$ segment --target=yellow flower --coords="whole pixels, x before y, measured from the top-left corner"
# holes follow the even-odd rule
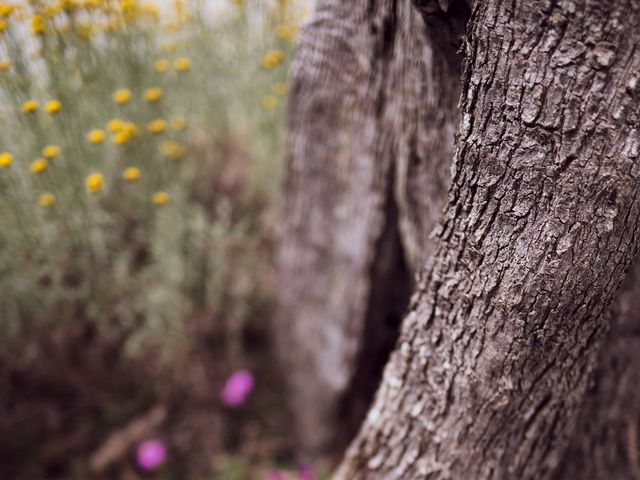
[[[152,203],[156,205],[161,205],[165,204],[169,201],[170,197],[168,193],[164,191],[157,191],[152,194],[151,199]]]
[[[177,159],[181,158],[184,154],[184,147],[178,143],[172,140],[166,140],[162,142],[159,148],[161,153],[166,156],[173,159]]]
[[[138,134],[139,132],[139,126],[132,122],[125,122],[122,127],[120,131],[126,131],[129,135],[130,136],[134,136]]]
[[[40,34],[44,32],[45,25],[44,20],[40,15],[33,15],[31,18],[31,32],[34,34]]]
[[[286,25],[282,24],[275,27],[275,34],[277,38],[291,42],[295,41],[296,31],[295,26],[291,25]]]
[[[63,5],[59,3],[48,5],[42,10],[43,15],[50,18],[55,16],[55,15],[61,11],[62,11]]]
[[[101,5],[101,1],[103,0],[84,0],[83,5],[84,9],[96,9],[100,7]]]
[[[29,99],[23,103],[21,108],[23,112],[28,113],[35,111],[37,109],[38,105],[37,101],[33,100],[34,99]]]
[[[56,199],[54,194],[46,192],[48,193],[43,193],[39,195],[38,199],[38,203],[40,206],[45,208],[51,206],[55,201]]]
[[[121,122],[118,129],[113,131],[111,139],[112,143],[117,144],[123,144],[127,142],[130,138],[138,134],[138,126],[131,122]]]
[[[129,140],[130,136],[126,131],[119,131],[115,133],[112,136],[111,140],[113,144],[120,145],[125,143]]]
[[[85,182],[85,186],[88,193],[96,193],[103,189],[103,175],[98,172],[93,172],[86,177]]]
[[[287,83],[283,82],[279,82],[275,84],[274,84],[272,88],[272,90],[275,95],[282,96],[286,95],[288,91],[288,87]]]
[[[5,168],[11,165],[11,164],[13,160],[13,156],[8,152],[3,152],[1,153],[0,154],[0,168]]]
[[[141,11],[155,20],[157,20],[159,15],[159,14],[157,6],[152,3],[146,3],[141,5]]]
[[[149,123],[147,128],[149,132],[156,133],[160,133],[164,131],[166,127],[166,123],[164,120],[160,119],[155,119],[157,120],[154,120]]]
[[[176,131],[180,131],[184,129],[186,126],[186,118],[183,116],[176,116],[171,119],[171,128]]]
[[[8,16],[13,12],[14,8],[15,8],[13,4],[7,3],[2,2],[1,4],[0,2],[0,16]]]
[[[42,155],[46,158],[51,158],[55,157],[59,154],[60,150],[59,146],[55,145],[48,145],[44,147],[42,151]]]
[[[113,118],[115,119],[110,120],[106,125],[107,130],[113,133],[119,130],[123,127],[124,122],[122,120],[118,118]]]
[[[181,58],[177,58],[174,62],[174,69],[181,72],[189,70],[191,66],[191,61],[189,58],[185,57],[179,57]]]
[[[116,3],[119,3],[120,11],[126,22],[133,23],[140,15],[139,6],[137,0],[120,0]]]
[[[0,32],[3,32],[6,28],[8,24],[7,24],[6,20],[0,18]]]
[[[122,173],[122,178],[127,181],[132,181],[138,179],[140,175],[140,169],[136,167],[127,167]]]
[[[105,133],[103,130],[99,129],[92,129],[87,133],[86,137],[88,142],[95,144],[103,142],[105,137]]]
[[[0,61],[0,71],[5,71],[9,69],[11,65],[11,62],[7,60],[4,60]]]
[[[278,102],[278,100],[275,96],[271,95],[268,95],[262,98],[261,103],[262,107],[268,110],[272,110],[273,109],[277,106]]]
[[[38,174],[45,170],[47,167],[48,163],[46,159],[42,158],[37,158],[37,159],[33,161],[30,165],[30,171],[34,174]]]
[[[128,102],[130,99],[132,94],[130,90],[125,88],[121,89],[119,89],[114,92],[112,96],[112,98],[115,103],[122,104]]]
[[[164,59],[159,59],[154,62],[154,70],[159,73],[163,73],[164,72],[168,69],[169,65],[169,64],[168,60]]]
[[[54,99],[45,103],[44,108],[45,112],[52,114],[56,113],[60,110],[62,105],[60,101]]]
[[[265,69],[271,69],[277,66],[281,62],[284,57],[284,53],[280,50],[276,49],[272,49],[265,54],[260,63],[261,67]]]
[[[162,91],[161,89],[157,87],[147,89],[144,93],[144,98],[149,102],[154,102],[158,100],[162,95]]]

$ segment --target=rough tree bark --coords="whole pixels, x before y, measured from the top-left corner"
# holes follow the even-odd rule
[[[612,312],[612,325],[602,345],[596,371],[587,392],[577,426],[568,450],[555,476],[555,480],[589,479],[626,480],[640,480],[640,262],[636,261],[618,296]]]
[[[335,477],[340,479],[461,478],[549,478],[557,467],[571,437],[606,323],[605,312],[637,252],[640,208],[638,201],[638,71],[640,60],[636,27],[640,18],[639,6],[630,2],[514,2],[477,1],[468,27],[467,64],[464,78],[461,122],[452,172],[452,184],[433,259],[426,270],[403,326],[399,345],[386,368],[383,380],[367,419]]]
[[[336,450],[336,446],[350,438],[362,419],[398,331],[400,321],[413,287],[413,272],[430,252],[429,236],[444,204],[456,124],[461,62],[454,49],[433,50],[423,20],[409,1],[373,0],[350,2],[327,0],[318,2],[313,22],[303,31],[292,73],[289,122],[290,144],[283,232],[279,258],[281,284],[280,311],[276,327],[276,337],[286,372],[297,435],[303,452],[315,454]],[[450,37],[460,34],[464,20],[444,20],[444,25],[459,28]]]
[[[635,388],[640,363],[632,281],[621,297],[592,387],[582,396],[606,323],[602,316],[636,249],[635,163],[637,159],[637,40],[633,27],[639,15],[634,5],[559,2],[499,3],[478,1],[469,33],[462,122],[454,167],[454,184],[436,251],[405,325],[400,350],[394,355],[376,404],[337,477],[346,478],[544,478],[551,475],[571,435],[578,410],[583,409],[569,452],[555,478],[638,478],[637,417],[640,397]],[[284,289],[278,334],[290,378],[292,400],[304,451],[317,452],[331,445],[346,415],[357,421],[377,373],[370,359],[383,360],[411,285],[408,279],[435,250],[429,236],[444,198],[457,115],[455,104],[461,90],[456,50],[467,12],[465,3],[416,0],[414,10],[409,1],[320,1],[316,19],[304,33],[294,70],[291,121],[292,137],[284,237],[279,256]],[[356,397],[356,405],[345,405],[345,399]]]

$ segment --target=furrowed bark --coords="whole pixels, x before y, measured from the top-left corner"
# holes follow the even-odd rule
[[[611,329],[603,341],[595,374],[587,390],[577,427],[562,463],[554,478],[558,480],[571,480],[575,479],[592,480],[604,479],[611,480],[640,480],[640,317],[640,262],[636,261],[632,270],[625,281],[614,304]]]
[[[428,237],[444,203],[456,124],[460,60],[433,51],[422,18],[408,0],[366,0],[360,1],[318,0],[312,22],[304,29],[293,66],[289,116],[290,144],[285,193],[282,241],[279,248],[280,309],[274,330],[286,375],[300,451],[313,454],[337,450],[336,433],[353,434],[365,411],[397,333],[413,284],[413,271],[431,251]]]
[[[472,479],[551,478],[569,442],[607,322],[605,313],[637,252],[640,210],[638,188],[640,50],[638,46],[639,6],[632,2],[538,2],[489,0],[475,3],[470,25],[460,127],[452,172],[452,185],[433,260],[429,263],[403,326],[398,348],[391,357],[372,408],[335,477],[339,479]]]

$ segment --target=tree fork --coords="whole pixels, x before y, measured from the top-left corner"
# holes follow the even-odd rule
[[[570,440],[606,323],[605,312],[636,255],[640,208],[638,197],[638,71],[640,64],[636,26],[640,16],[637,4],[601,2],[512,2],[476,1],[470,25],[461,122],[453,167],[449,201],[437,238],[437,249],[403,325],[398,349],[393,354],[368,417],[337,474],[337,479],[466,478],[551,478]]]
[[[323,0],[317,3],[313,21],[303,31],[293,68],[289,118],[290,139],[282,240],[279,250],[280,306],[275,332],[287,376],[289,395],[301,451],[314,454],[336,451],[337,438],[348,439],[361,419],[394,339],[412,284],[413,274],[432,250],[429,236],[445,202],[455,129],[458,122],[457,102],[459,97],[461,56],[444,54],[431,46],[430,31],[409,0],[358,1]],[[398,291],[385,298],[380,296],[391,281]]]

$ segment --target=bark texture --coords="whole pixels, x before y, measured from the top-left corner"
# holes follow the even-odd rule
[[[557,480],[581,479],[586,480],[640,480],[640,270],[640,262],[636,261],[617,298],[612,313],[612,325],[602,345],[596,372],[588,388],[576,430],[560,468],[554,477]]]
[[[634,2],[556,1],[541,2],[488,0],[474,3],[474,12],[469,25],[462,108],[449,200],[437,237],[436,251],[424,274],[403,326],[398,346],[385,369],[383,381],[366,421],[334,478],[341,479],[472,479],[551,478],[569,442],[607,323],[605,312],[637,253],[639,216],[638,187],[640,52],[638,46],[639,5]]]
[[[289,122],[290,142],[283,221],[284,229],[279,251],[280,310],[276,324],[276,339],[286,373],[297,435],[303,452],[320,453],[336,449],[336,432],[353,433],[365,411],[398,332],[399,324],[413,288],[413,272],[430,252],[428,237],[444,205],[455,129],[459,121],[456,106],[459,95],[460,57],[433,49],[425,21],[409,0],[367,0],[355,2],[318,0],[312,22],[303,30],[292,70]],[[455,54],[455,43],[448,46]]]

